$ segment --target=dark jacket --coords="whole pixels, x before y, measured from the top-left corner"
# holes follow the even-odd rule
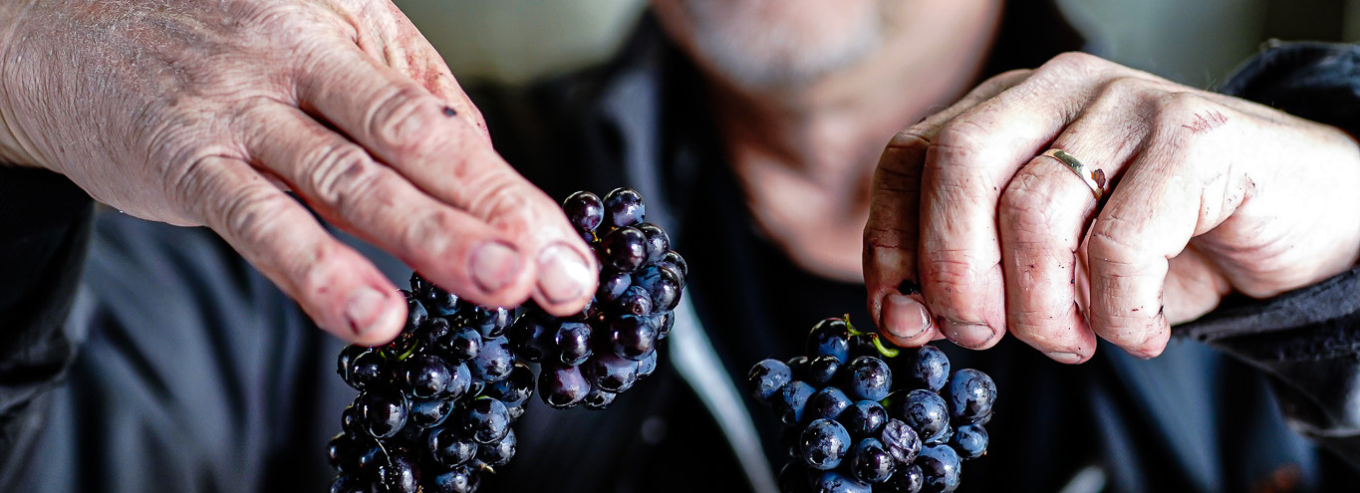
[[[353,395],[332,373],[339,344],[318,332],[296,306],[208,230],[152,224],[110,212],[92,213],[87,197],[60,176],[3,168],[0,178],[0,277],[6,281],[0,296],[0,406],[4,472],[23,491],[315,491],[325,483],[324,442],[339,426],[339,411]],[[600,413],[531,407],[519,430],[520,454],[488,487],[494,490],[617,491],[745,490],[769,485],[770,467],[782,463],[776,423],[740,391],[745,370],[760,358],[800,353],[802,332],[818,319],[843,312],[865,322],[863,286],[830,282],[802,271],[755,233],[712,127],[699,75],[648,21],[618,59],[606,67],[522,93],[487,93],[478,97],[502,154],[556,198],[580,188],[602,191],[628,183],[650,200],[649,217],[673,232],[675,248],[688,257],[692,274],[683,314],[655,375]],[[1198,323],[1182,326],[1164,356],[1144,362],[1103,344],[1095,361],[1075,368],[1054,363],[1011,339],[981,354],[946,346],[957,367],[977,367],[994,375],[1000,390],[989,456],[964,464],[964,491],[1055,491],[1065,485],[1098,480],[1111,491],[1349,491],[1357,483],[1338,457],[1288,429],[1287,425],[1357,457],[1355,377],[1360,370],[1360,273],[1355,271],[1271,300],[1233,299]],[[1347,46],[1287,46],[1268,49],[1224,89],[1344,129],[1360,128],[1360,79],[1353,75],[1360,53]],[[1011,9],[989,72],[1037,65],[1078,39],[1024,9]],[[386,255],[346,237],[399,283],[410,271]]]

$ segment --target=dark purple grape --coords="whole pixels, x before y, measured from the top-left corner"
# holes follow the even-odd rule
[[[850,362],[845,372],[848,395],[857,400],[865,400],[878,401],[886,398],[890,391],[892,383],[892,374],[887,364],[880,358],[873,356],[860,356]]]
[[[593,232],[604,220],[604,208],[603,201],[595,194],[585,191],[578,191],[567,197],[564,201],[562,207],[572,225],[580,232]]]
[[[603,198],[604,212],[604,224],[609,227],[615,227],[620,228],[634,225],[645,220],[645,204],[640,194],[635,190],[628,188],[617,188],[609,193]]]
[[[384,389],[366,390],[356,398],[356,408],[366,431],[371,435],[378,438],[388,438],[395,435],[406,423],[409,408],[406,398],[403,394],[394,390]]]
[[[794,380],[806,380],[808,376],[808,372],[810,364],[810,358],[804,355],[800,355],[789,359],[786,362],[790,369]]]
[[[827,355],[834,356],[843,363],[848,361],[849,327],[844,320],[836,318],[828,318],[817,323],[811,330],[807,338],[806,347],[808,356],[818,356]]]
[[[456,467],[433,477],[433,480],[427,483],[428,488],[424,493],[471,493],[476,490],[477,476],[475,472],[471,472],[467,467]]]
[[[342,473],[333,480],[329,489],[330,493],[368,493],[370,489],[369,485],[357,477]]]
[[[499,400],[505,403],[508,408],[520,405],[533,395],[535,384],[535,376],[531,368],[521,363],[516,363],[514,368],[506,379],[487,386],[483,393],[483,395]]]
[[[569,366],[557,364],[546,364],[541,368],[538,391],[543,402],[554,408],[563,409],[572,407],[582,402],[591,390],[592,385],[582,373],[580,366]]]
[[[522,404],[514,406],[510,406],[507,408],[512,421],[512,425],[520,419],[526,411],[525,404]]]
[[[351,367],[349,373],[350,379],[349,383],[357,390],[363,391],[370,385],[382,385],[386,379],[386,368],[385,361],[378,351],[371,350],[360,354],[351,361]]]
[[[447,319],[439,317],[430,317],[421,328],[417,335],[418,340],[422,347],[427,348],[431,347],[443,350],[443,344],[447,342],[452,332],[452,328]]]
[[[843,412],[838,419],[853,437],[860,438],[875,436],[887,421],[888,417],[885,409],[877,402],[869,400],[862,400],[855,403]]]
[[[514,356],[508,341],[504,336],[490,339],[482,339],[482,345],[477,356],[471,362],[470,369],[473,376],[488,383],[498,382],[506,378],[514,367]]]
[[[607,304],[612,303],[622,296],[625,292],[632,284],[632,275],[626,272],[617,272],[606,268],[600,275],[596,298],[601,302]]]
[[[588,324],[580,322],[566,322],[561,325],[555,335],[554,344],[561,363],[574,366],[584,363],[593,353],[590,344],[593,330]]]
[[[462,305],[458,296],[448,292],[441,288],[431,285],[429,289],[425,292],[425,297],[421,300],[431,315],[443,317],[448,317],[457,314]]]
[[[835,420],[848,408],[852,406],[852,401],[837,387],[825,387],[812,395],[808,400],[804,418],[812,420],[817,419],[828,419]]]
[[[476,455],[478,448],[478,444],[466,435],[450,427],[445,427],[431,431],[427,440],[431,458],[436,462],[448,467],[455,467],[466,463]]]
[[[921,469],[924,480],[922,491],[930,493],[949,493],[957,489],[961,481],[961,461],[955,450],[945,444],[925,445],[916,463]]]
[[[414,355],[402,362],[404,387],[415,397],[422,398],[430,398],[444,393],[446,386],[452,378],[452,372],[442,358],[430,355]]]
[[[658,351],[654,350],[644,355],[638,362],[637,379],[640,380],[644,379],[654,373],[658,363]]]
[[[561,323],[555,318],[545,313],[535,311],[519,316],[506,335],[517,356],[531,362],[541,362],[553,354],[553,339]]]
[[[658,340],[664,340],[670,333],[674,326],[675,318],[673,310],[660,313],[654,313],[650,316],[651,322],[657,329],[658,335]]]
[[[917,431],[903,421],[893,418],[884,425],[879,435],[880,441],[891,455],[902,464],[908,464],[913,462],[920,452],[922,444]]]
[[[647,292],[651,299],[652,312],[661,312],[673,310],[678,304],[681,295],[682,283],[674,272],[667,269],[655,267],[644,267],[634,274],[633,285],[641,288]]]
[[[623,227],[606,234],[601,242],[604,264],[618,272],[630,273],[643,265],[646,259],[645,242],[645,237],[637,228]]]
[[[388,463],[380,463],[377,468],[379,481],[388,493],[416,493],[418,489],[416,473],[417,468],[416,461],[409,456],[402,454],[392,454]]]
[[[592,383],[603,390],[616,393],[628,390],[636,382],[638,366],[638,362],[624,358],[612,353],[599,352],[581,367],[590,375]]]
[[[766,359],[754,365],[748,374],[747,381],[751,397],[759,402],[767,402],[786,384],[792,380],[792,373],[788,365],[783,362],[773,359]]]
[[[647,316],[654,310],[650,293],[639,286],[635,285],[628,288],[622,296],[615,301],[615,313],[636,316]]]
[[[962,425],[957,428],[949,443],[962,459],[975,459],[985,455],[989,440],[988,434],[985,428],[979,425]]]
[[[645,238],[646,263],[655,263],[660,261],[670,249],[670,239],[665,230],[654,224],[650,223],[642,223],[635,226],[638,230],[642,232]]]
[[[890,416],[900,419],[917,431],[922,441],[926,443],[935,443],[947,438],[945,434],[949,426],[949,415],[945,401],[938,395],[925,389],[915,389],[902,396],[900,391],[894,394],[900,397],[891,399],[895,410],[890,412]]]
[[[807,469],[797,462],[789,462],[779,471],[777,483],[780,493],[812,493],[811,485],[809,483]]]
[[[443,396],[451,400],[456,400],[466,395],[473,394],[472,387],[479,382],[475,382],[473,377],[468,367],[465,363],[457,363],[450,367],[450,378],[446,386]]]
[[[880,354],[877,347],[872,343],[876,335],[864,334],[852,335],[849,340],[848,347],[848,354],[851,361],[861,356],[879,356]]]
[[[411,407],[408,418],[410,424],[420,428],[428,428],[437,426],[443,422],[453,409],[453,401],[438,398],[422,399],[411,399]]]
[[[803,431],[800,438],[800,444],[801,458],[807,466],[817,469],[828,470],[836,468],[847,454],[851,446],[850,436],[843,426],[833,420],[827,419],[815,419]]]
[[[378,465],[388,463],[388,455],[384,448],[379,446],[375,442],[360,453],[357,463],[360,477],[376,477],[378,474]]]
[[[854,477],[860,481],[867,483],[883,483],[895,472],[896,464],[894,457],[886,451],[883,445],[879,440],[872,438],[865,438],[856,444],[851,450],[850,469]]]
[[[345,407],[341,417],[342,431],[347,434],[353,436],[359,436],[365,433],[357,411],[352,404]]]
[[[469,433],[473,440],[480,444],[490,444],[501,440],[508,432],[510,428],[510,419],[506,405],[498,399],[486,398],[478,398],[468,404],[462,423],[465,431]]]
[[[370,351],[370,348],[357,345],[347,345],[341,350],[337,363],[337,373],[342,379],[347,384],[358,389],[351,381],[350,373],[353,366],[353,362],[358,356]]]
[[[950,374],[950,362],[944,352],[931,345],[924,345],[917,350],[914,355],[908,353],[909,358],[905,358],[907,367],[905,372],[901,372],[908,376],[916,388],[923,388],[937,393],[944,388]]]
[[[432,285],[415,271],[413,271],[409,279],[410,292],[418,299],[423,301],[424,297],[428,290]]]
[[[688,270],[687,263],[681,255],[674,251],[668,251],[657,264],[660,266],[672,269],[678,275],[682,282],[687,278]]]
[[[781,431],[780,442],[784,448],[788,458],[792,459],[801,464],[801,450],[800,445],[801,433],[804,427],[798,426],[784,426]]]
[[[410,291],[401,291],[405,296],[408,306],[408,312],[403,331],[407,331],[414,330],[424,324],[429,314],[426,308],[419,299],[416,298]]]
[[[336,434],[328,443],[327,450],[327,455],[328,461],[331,467],[342,473],[349,472],[357,472],[358,462],[358,458],[360,451],[357,443],[345,433]]]
[[[812,489],[817,493],[871,493],[872,490],[870,485],[858,481],[852,477],[837,471],[825,471],[817,477]]]
[[[614,354],[630,360],[639,360],[655,349],[657,342],[656,328],[650,324],[647,318],[630,315],[625,315],[611,321],[609,334]]]
[[[840,359],[833,355],[821,355],[813,358],[809,364],[807,372],[807,381],[812,384],[818,387],[823,387],[835,383],[842,364]]]
[[[817,391],[810,385],[805,382],[795,380],[781,388],[777,397],[773,398],[770,402],[775,413],[786,426],[795,426],[801,423],[808,399]]]
[[[480,352],[482,344],[482,338],[478,331],[469,327],[464,327],[452,331],[447,339],[439,345],[441,349],[447,353],[454,361],[467,361],[476,358]]]
[[[895,473],[885,482],[879,487],[888,493],[919,493],[923,487],[924,479],[920,466],[913,464],[907,465],[903,464],[899,464]]]
[[[514,456],[516,451],[517,441],[516,436],[513,429],[510,429],[505,436],[499,441],[491,445],[480,447],[477,454],[477,458],[487,465],[494,467],[499,467],[508,464]]]
[[[980,417],[990,416],[997,392],[995,383],[987,374],[975,369],[962,369],[955,372],[947,387],[947,395],[951,414],[955,419],[965,423],[977,421]]]
[[[602,410],[608,407],[616,398],[619,394],[602,390],[597,387],[593,387],[589,394],[586,397],[583,403],[587,409],[596,410]]]
[[[513,322],[513,311],[505,308],[492,308],[477,307],[467,311],[468,324],[476,328],[484,338],[495,338],[503,335]]]

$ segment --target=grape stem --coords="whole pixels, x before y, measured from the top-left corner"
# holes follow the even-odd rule
[[[901,353],[898,348],[885,346],[878,333],[874,332],[864,332],[857,330],[851,322],[848,314],[845,314],[842,318],[846,324],[848,330],[851,335],[868,337],[879,353],[886,358],[895,358]]]

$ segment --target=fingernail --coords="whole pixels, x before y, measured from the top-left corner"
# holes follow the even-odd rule
[[[521,256],[514,248],[502,242],[496,241],[489,241],[475,248],[469,260],[471,276],[480,289],[487,293],[493,293],[514,281],[521,268]]]
[[[1069,364],[1076,364],[1082,361],[1082,356],[1078,354],[1074,353],[1058,351],[1044,353],[1050,358],[1060,363]]]
[[[940,319],[940,327],[942,331],[947,338],[962,346],[975,346],[980,345],[990,340],[996,334],[988,325],[957,322],[942,318]]]
[[[890,293],[885,299],[882,316],[884,329],[888,330],[892,335],[901,339],[912,339],[919,336],[931,327],[932,323],[929,312],[922,304],[911,298],[899,293]]]
[[[555,304],[570,301],[584,294],[593,275],[585,261],[575,250],[563,243],[557,243],[545,248],[538,258],[539,274],[538,287],[548,301]]]
[[[386,317],[384,317],[385,311],[391,309],[386,302],[386,298],[381,292],[369,287],[361,287],[350,294],[346,302],[345,315],[349,327],[356,336],[361,336],[377,328]]]

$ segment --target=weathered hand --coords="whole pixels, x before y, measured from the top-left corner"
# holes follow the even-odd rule
[[[134,216],[181,225],[208,225],[299,303],[320,326],[345,339],[373,345],[394,338],[404,321],[405,301],[371,263],[330,236],[303,206],[283,191],[290,190],[325,219],[395,254],[428,278],[478,303],[494,306],[517,305],[531,296],[548,311],[563,314],[580,309],[594,291],[595,259],[552,200],[517,174],[493,151],[482,120],[437,53],[388,0],[189,0],[177,1],[27,0],[0,5],[0,157],[15,164],[42,167],[64,174],[99,200]]]
[[[1344,132],[1234,98],[1188,88],[1087,55],[1067,53],[1034,70],[1006,73],[986,82],[953,107],[897,134],[884,152],[875,176],[871,216],[864,235],[864,263],[871,311],[881,330],[896,342],[915,346],[942,335],[962,346],[981,349],[995,345],[1007,331],[1058,361],[1076,364],[1093,356],[1097,335],[1143,358],[1160,354],[1168,340],[1171,325],[1193,319],[1213,309],[1231,291],[1262,298],[1311,284],[1355,266],[1360,254],[1360,147]],[[1098,204],[1088,186],[1057,160],[1039,154],[1050,148],[1063,150],[1110,177],[1104,201]]]

